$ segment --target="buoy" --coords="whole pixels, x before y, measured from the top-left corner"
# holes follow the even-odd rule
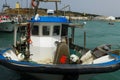
[[[32,40],[30,39],[28,39],[28,43],[31,44],[32,42]]]
[[[79,57],[77,55],[73,54],[70,56],[70,60],[73,62],[77,62],[79,59]]]
[[[84,26],[86,23],[87,22],[83,22]]]
[[[62,55],[60,59],[60,63],[63,64],[65,64],[67,61],[67,57],[64,55]]]
[[[24,60],[25,56],[21,53],[19,53],[17,57],[19,58],[17,59],[21,61]]]

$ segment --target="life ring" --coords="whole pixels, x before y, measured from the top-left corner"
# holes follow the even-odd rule
[[[36,1],[34,0],[32,0],[31,3],[32,7],[36,7],[37,5]]]

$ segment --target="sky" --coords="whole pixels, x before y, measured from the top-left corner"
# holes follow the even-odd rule
[[[64,6],[69,5],[70,5],[70,10],[76,12],[85,13],[94,14],[107,16],[111,16],[120,17],[120,9],[119,11],[120,5],[120,0],[61,0],[61,2],[57,4],[59,5],[58,8],[58,9],[62,9]],[[23,8],[28,7],[30,7],[30,1],[32,0],[6,0],[7,2],[11,7],[11,8],[15,8],[15,4],[17,1],[20,2],[20,3]],[[41,4],[40,2],[40,7],[43,8],[51,9],[55,9],[55,3],[48,3],[42,2]],[[0,0],[0,11],[2,10],[2,6],[4,2],[5,4],[5,0]],[[68,10],[68,8],[65,9]]]

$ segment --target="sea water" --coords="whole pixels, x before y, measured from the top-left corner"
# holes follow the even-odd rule
[[[115,22],[114,25],[109,25],[107,21],[86,21],[87,23],[84,28],[79,29],[77,28],[76,27],[75,39],[75,43],[81,45],[79,46],[84,46],[84,32],[86,32],[86,47],[92,49],[93,49],[97,46],[104,44],[111,44],[112,46],[112,48],[116,48],[120,47],[120,24],[119,22]]]
[[[114,22],[114,25],[109,25],[108,23],[110,22],[106,21],[77,21],[80,23],[86,22],[87,24],[83,27],[85,28],[76,28],[75,31],[76,31],[75,34],[75,44],[77,44],[81,46],[84,46],[84,42],[86,42],[86,47],[92,49],[93,49],[98,46],[104,44],[111,44],[113,49],[120,49],[120,23],[118,22]],[[28,78],[29,79],[24,78],[16,72],[6,68],[2,66],[0,66],[0,80],[34,80],[36,79],[32,79]],[[0,32],[0,50],[2,50],[8,47],[11,47],[13,43],[13,32],[9,33],[10,32]],[[91,80],[120,80],[119,75],[120,75],[120,71],[116,71],[116,72],[109,73],[99,74],[96,76],[90,79]],[[84,33],[86,33],[86,41],[84,41]],[[69,35],[70,36],[72,34],[69,34]],[[70,28],[69,31],[70,32]]]

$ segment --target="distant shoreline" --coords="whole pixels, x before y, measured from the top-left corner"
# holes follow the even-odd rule
[[[87,14],[83,13],[75,12],[69,11],[71,12],[67,11],[60,11],[59,9],[57,13],[55,10],[55,16],[56,14],[59,15],[63,16],[64,14],[69,20],[69,15],[71,19],[74,20],[103,20],[107,21],[120,22],[120,18],[119,17],[115,17],[115,20],[111,20],[107,18],[110,16],[105,16],[93,14],[91,14],[85,13]],[[35,11],[31,8],[10,8],[6,10],[5,9],[4,13],[10,15],[18,15],[18,14],[26,16],[25,15],[33,16],[31,15],[33,15],[33,11]],[[47,13],[47,9],[39,8],[38,10],[38,14],[43,15],[47,15],[46,11]]]

